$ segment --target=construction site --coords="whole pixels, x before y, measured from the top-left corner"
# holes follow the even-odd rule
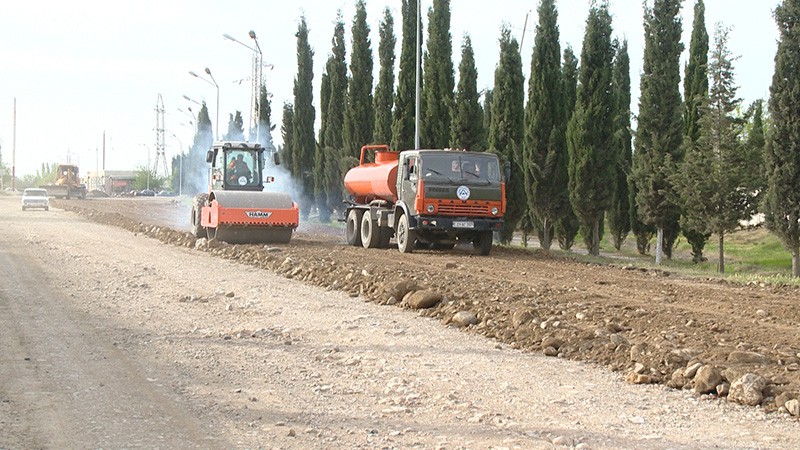
[[[120,287],[86,304],[86,309],[139,317],[122,347],[143,350],[145,345],[174,346],[164,364],[185,371],[188,357],[225,380],[236,374],[263,384],[259,395],[223,381],[224,389],[242,398],[225,404],[207,397],[208,401],[243,421],[235,427],[256,426],[260,435],[289,440],[278,448],[301,448],[310,443],[400,447],[430,447],[444,435],[442,448],[506,447],[513,448],[551,448],[554,442],[587,448],[660,447],[712,448],[708,441],[679,430],[720,429],[720,420],[735,422],[736,440],[730,448],[792,448],[797,441],[796,399],[800,384],[800,351],[796,341],[798,287],[752,283],[747,286],[713,278],[699,279],[661,270],[617,263],[595,264],[524,249],[496,247],[489,258],[473,254],[471,247],[458,245],[450,251],[420,250],[399,257],[393,242],[387,250],[347,246],[341,226],[302,223],[289,244],[234,244],[194,237],[189,231],[187,204],[175,199],[57,200],[62,220],[94,223],[86,229],[111,226],[112,234],[133,237],[127,246],[156,245],[152,255],[177,252],[185,258],[203,257],[204,264],[178,269],[184,272],[177,280],[146,260],[123,270],[88,263],[96,257],[73,244],[57,244],[36,233],[28,234],[29,245],[78,253],[65,286],[85,288],[111,282],[87,279],[85,272],[120,273]],[[382,430],[353,425],[344,434],[309,426],[291,428],[284,419],[265,419],[255,398],[269,397],[282,377],[312,380],[315,399],[364,394],[377,412],[368,421],[389,428]],[[539,418],[521,428],[517,417],[459,409],[485,390],[514,405],[519,394],[501,380],[523,369],[527,376],[546,376],[531,388],[559,391],[562,398],[524,406],[527,415],[539,409],[550,410],[547,421],[576,407],[591,408],[572,397],[592,393],[590,400],[619,406],[601,413],[622,428],[608,428],[605,438],[582,430],[591,421],[583,413],[569,421],[574,429],[535,431]],[[304,331],[283,329],[260,311],[261,304],[284,311],[299,313],[312,306],[345,319],[326,332],[315,360],[323,365],[309,372],[302,361],[285,361],[289,365],[271,374],[252,364],[275,364],[278,349],[303,341],[296,336],[327,325],[304,322]],[[401,342],[422,337],[407,330],[407,319],[440,330],[455,330],[458,349],[447,350],[442,373],[432,379],[403,376],[404,367],[436,348]],[[396,374],[375,387],[385,393],[373,398],[366,386],[352,391],[336,386],[342,375],[368,380],[384,370],[376,367],[390,362],[370,357],[374,345],[402,346],[391,360]],[[506,367],[489,355],[477,356],[487,368],[479,385],[467,380],[472,366],[449,360],[477,346],[520,357],[530,368]],[[421,407],[452,405],[465,428],[450,429],[444,420],[424,439],[415,419]],[[588,378],[587,372],[615,379],[619,389],[631,389],[636,401],[615,400],[618,393],[575,383]],[[178,321],[188,308],[200,314],[170,332],[145,331],[157,323]],[[253,354],[248,363],[227,359],[217,352],[229,344]],[[416,385],[449,386],[424,401],[411,392]],[[322,288],[296,305],[281,300],[290,291]],[[215,275],[224,268],[241,274],[245,286]],[[174,386],[177,392],[211,392],[209,384]],[[367,334],[344,343],[333,336],[350,329]],[[277,276],[268,294],[255,287],[264,276]],[[643,433],[626,429],[652,427],[658,422],[670,429]],[[545,361],[573,362],[551,374]],[[219,314],[233,316],[225,329],[215,325]],[[154,294],[154,283],[171,285],[169,294]],[[308,412],[325,423],[333,419],[321,411]],[[364,305],[374,305],[386,313],[363,312]],[[201,338],[195,345],[184,340],[192,335]],[[332,434],[340,441],[316,441]],[[297,445],[304,432],[311,439]],[[708,433],[704,439],[722,439]]]

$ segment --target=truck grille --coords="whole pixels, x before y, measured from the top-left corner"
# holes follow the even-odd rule
[[[479,215],[484,215],[488,214],[488,208],[486,205],[472,204],[446,204],[440,203],[438,206],[438,213],[444,215],[468,216]]]

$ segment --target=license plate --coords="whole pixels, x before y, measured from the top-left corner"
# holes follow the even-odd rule
[[[468,221],[454,221],[453,223],[453,227],[456,228],[474,228],[474,222]]]

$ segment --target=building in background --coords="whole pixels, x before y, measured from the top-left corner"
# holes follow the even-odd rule
[[[130,192],[133,188],[135,177],[135,171],[105,170],[99,171],[90,171],[86,173],[83,180],[89,192],[97,190],[101,191],[109,195],[117,195]]]

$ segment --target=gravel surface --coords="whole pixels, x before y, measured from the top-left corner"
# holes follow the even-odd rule
[[[18,199],[0,198],[0,278],[0,345],[4,349],[0,371],[0,448],[135,447],[189,448],[568,448],[800,448],[800,426],[796,418],[695,393],[658,384],[636,385],[623,380],[636,370],[609,371],[611,365],[569,360],[569,339],[540,348],[548,336],[538,336],[537,352],[511,338],[486,339],[487,332],[495,333],[488,310],[454,287],[461,277],[477,276],[491,291],[495,274],[519,257],[500,253],[498,260],[474,258],[463,252],[414,254],[408,271],[418,270],[428,258],[445,277],[444,299],[435,308],[415,310],[406,303],[382,306],[386,283],[396,287],[397,278],[367,282],[362,280],[393,269],[396,250],[381,268],[376,260],[354,261],[352,249],[300,235],[287,247],[252,250],[247,248],[192,248],[166,231],[142,227],[136,232],[87,220],[69,211],[18,211]],[[637,319],[622,323],[628,357],[636,346]],[[588,318],[595,314],[591,300],[582,301]],[[430,286],[430,279],[418,274],[413,280]],[[471,264],[479,264],[492,273],[481,275]],[[604,275],[612,281],[616,273],[631,277],[627,270]],[[549,346],[562,358],[544,356]],[[561,268],[560,261],[538,262]],[[347,280],[351,264],[359,270]],[[338,268],[326,272],[317,263]],[[656,376],[646,368],[639,375]]]

